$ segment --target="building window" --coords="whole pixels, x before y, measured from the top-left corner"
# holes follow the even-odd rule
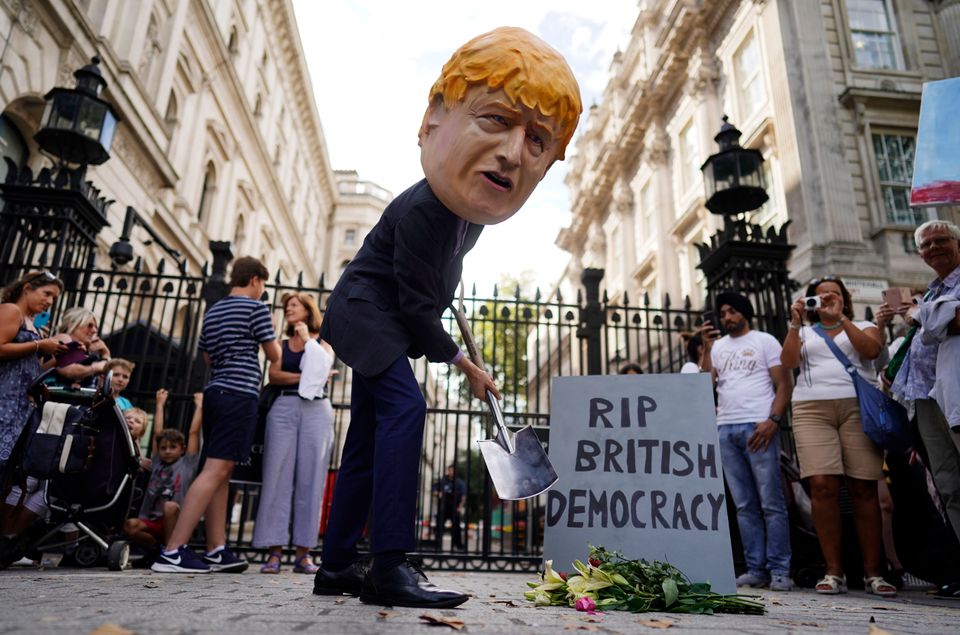
[[[200,200],[197,209],[197,221],[202,222],[209,217],[210,210],[216,190],[216,168],[211,160],[207,165],[201,192]]]
[[[24,165],[28,156],[27,143],[14,122],[4,114],[0,116],[0,156],[11,160],[18,168]],[[5,161],[0,166],[0,170],[4,171],[4,178],[9,169]]]
[[[758,42],[752,31],[734,55],[734,61],[741,121],[745,121],[756,112],[765,100],[765,93],[761,68],[761,57]]]
[[[873,134],[873,142],[881,191],[885,210],[886,222],[891,224],[918,225],[928,220],[928,208],[910,208],[909,203],[915,148],[915,137],[892,134]]]
[[[692,120],[683,128],[680,134],[681,188],[681,193],[685,193],[689,190],[698,182],[699,172],[699,168],[702,162],[697,141],[697,130]]]
[[[896,25],[896,21],[890,0],[847,0],[847,8],[856,65],[863,68],[880,69],[902,69],[904,65]]]
[[[354,246],[356,242],[356,229],[348,229],[345,231],[344,244],[346,246]]]
[[[646,251],[643,247],[649,238],[653,235],[655,230],[654,223],[654,194],[652,185],[649,181],[641,188],[639,197],[640,203],[635,222],[635,255],[637,263],[642,261]]]

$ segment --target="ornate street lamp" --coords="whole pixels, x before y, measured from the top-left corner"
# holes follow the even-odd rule
[[[712,309],[718,292],[734,290],[750,297],[757,314],[757,327],[780,338],[785,337],[791,294],[796,283],[790,279],[787,263],[794,246],[789,244],[786,235],[789,220],[778,229],[771,227],[766,230],[739,215],[759,208],[769,199],[763,171],[763,156],[758,150],[741,148],[738,141],[742,133],[724,117],[721,129],[714,139],[720,146],[719,152],[710,156],[701,167],[705,182],[706,206],[710,212],[725,216],[724,225],[707,243],[697,245],[700,257],[699,268],[704,272],[708,293],[706,306]]]
[[[34,138],[43,150],[56,157],[62,162],[84,165],[98,165],[107,161],[119,117],[111,105],[99,97],[107,84],[99,69],[100,57],[94,56],[89,64],[73,73],[77,80],[76,88],[55,87],[44,96],[47,102],[43,117],[43,125]]]
[[[720,151],[710,156],[700,168],[703,174],[707,200],[705,206],[713,213],[723,215],[735,215],[757,209],[768,200],[764,173],[762,168],[763,160],[761,152],[755,149],[746,149],[741,147],[738,140],[742,133],[733,125],[728,122],[728,117],[724,115],[721,130],[713,139],[719,144]]]

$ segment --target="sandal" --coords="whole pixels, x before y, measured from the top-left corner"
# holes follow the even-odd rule
[[[282,553],[278,551],[274,551],[269,553],[267,560],[261,567],[260,572],[266,574],[278,574],[281,569],[281,565]]]
[[[818,594],[839,594],[847,592],[846,577],[827,574],[817,582],[815,589]]]
[[[319,567],[314,563],[310,554],[307,553],[295,560],[293,571],[296,573],[307,574],[316,574],[319,569]]]
[[[897,593],[896,586],[886,581],[882,576],[864,577],[864,586],[867,593],[877,595],[883,597],[894,597]]]

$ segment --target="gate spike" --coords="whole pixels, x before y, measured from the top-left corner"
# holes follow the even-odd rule
[[[320,278],[319,281],[319,288],[321,289],[325,289],[325,272],[321,272]]]
[[[519,301],[521,296],[520,290],[520,286],[518,283],[515,288],[515,291],[514,296],[515,300]]]
[[[541,292],[539,287],[538,285],[535,289],[535,291],[534,298],[537,303],[541,300]]]
[[[136,259],[133,269],[134,273],[140,273],[142,269],[142,257],[138,256]]]
[[[476,298],[477,294],[477,289],[475,281],[472,285],[471,295],[475,298]]]
[[[275,283],[278,287],[281,283],[281,270],[278,266],[277,272],[276,270],[274,281],[275,279]]]
[[[158,262],[157,271],[158,274],[162,274],[165,270],[165,263],[166,263],[165,259],[162,259]]]
[[[563,301],[562,292],[559,286],[556,289],[556,299],[557,303],[562,303]]]
[[[493,297],[494,299],[498,298],[498,286],[495,282],[493,289]]]
[[[627,291],[623,291],[623,306],[625,307],[629,306],[629,302],[628,295]]]
[[[201,268],[201,277],[203,278],[207,278],[208,276],[208,262],[204,261]]]
[[[297,280],[297,284],[299,288],[303,288],[303,271],[301,270],[298,274]]]
[[[606,289],[604,289],[602,299],[603,304],[608,304],[609,302],[608,294]]]

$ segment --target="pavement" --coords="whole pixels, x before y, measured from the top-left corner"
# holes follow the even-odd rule
[[[759,596],[768,608],[764,616],[604,613],[589,615],[561,607],[535,607],[522,597],[530,574],[473,572],[427,572],[438,586],[469,591],[474,597],[458,609],[430,610],[369,606],[354,598],[313,596],[312,576],[293,574],[289,565],[278,575],[261,575],[253,565],[246,573],[196,575],[156,574],[147,570],[108,571],[88,569],[13,567],[0,573],[0,633],[121,635],[126,633],[151,634],[225,633],[231,635],[318,632],[341,634],[418,634],[443,635],[462,623],[462,633],[553,633],[575,631],[616,634],[661,633],[716,635],[727,633],[766,634],[772,633],[861,634],[960,634],[960,602],[936,599],[926,591],[907,591],[890,600],[855,591],[839,596],[821,596],[808,589],[788,593],[749,589],[741,590]],[[429,625],[424,615],[453,623]]]

